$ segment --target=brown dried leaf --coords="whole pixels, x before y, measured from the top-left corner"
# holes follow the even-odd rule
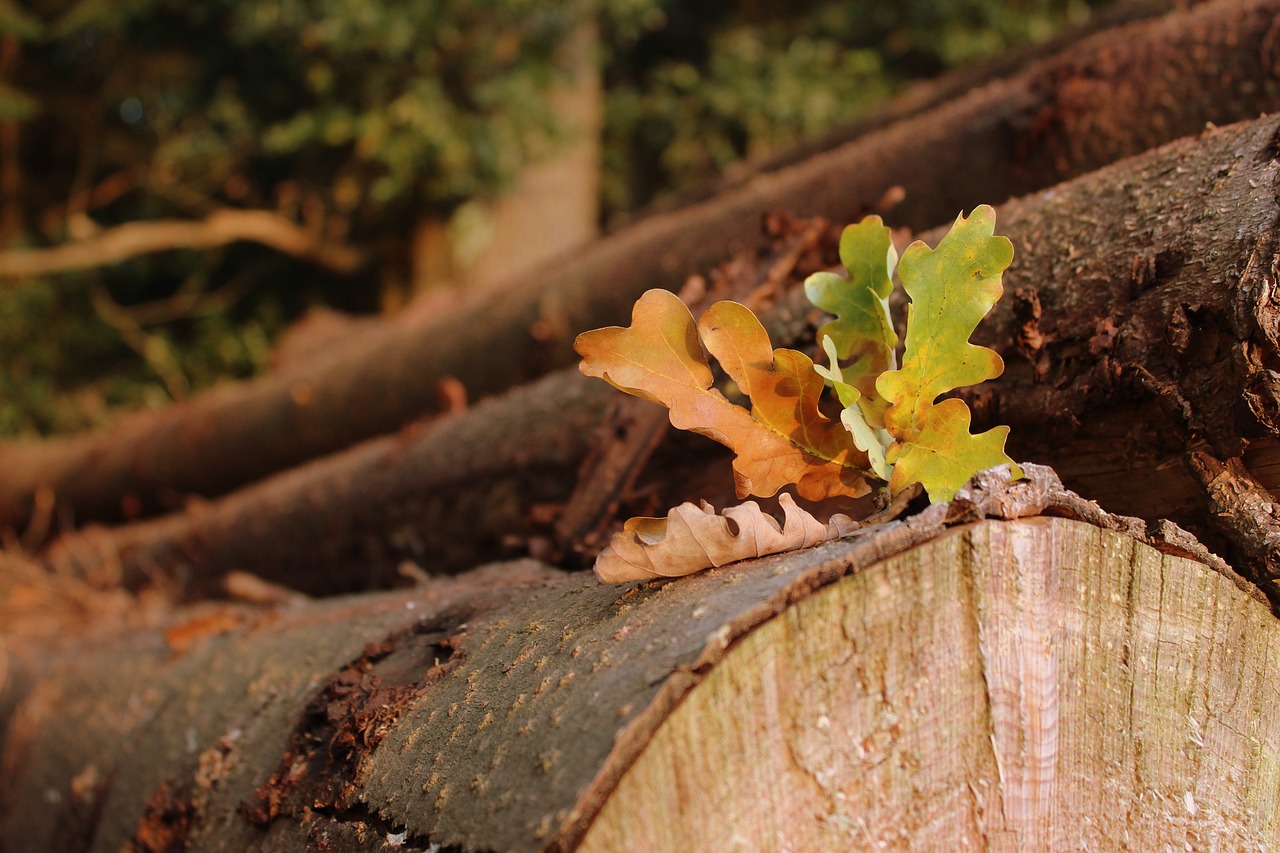
[[[789,494],[778,496],[785,518],[781,525],[752,501],[727,508],[720,515],[705,501],[699,506],[687,502],[670,510],[666,518],[631,518],[598,557],[594,569],[601,582],[616,583],[665,577],[677,577],[738,561],[807,547],[845,535],[858,527],[859,523],[843,515],[834,515],[826,525],[795,504]]]

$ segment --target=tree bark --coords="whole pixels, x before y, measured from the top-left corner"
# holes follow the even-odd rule
[[[688,194],[670,203],[671,207],[692,204],[746,183],[760,175],[779,171],[835,149],[894,124],[917,116],[959,99],[974,90],[1024,73],[1047,57],[1063,55],[1077,48],[1079,44],[1099,33],[1166,15],[1179,8],[1185,9],[1196,3],[1181,3],[1168,0],[1127,0],[1116,5],[1091,9],[1088,20],[1083,24],[1067,27],[1047,40],[1029,43],[1009,49],[986,60],[952,69],[938,78],[915,83],[883,106],[811,140],[801,142],[760,160],[735,166],[719,181],[690,190]]]
[[[1280,121],[1270,118],[1228,129],[1207,131],[1195,145],[1178,144],[1003,207],[1004,222],[1015,245],[1018,270],[1003,301],[978,333],[1005,355],[1009,368],[999,380],[966,394],[975,406],[989,408],[983,420],[1010,424],[1014,457],[1051,462],[1073,489],[1103,501],[1114,511],[1152,518],[1163,515],[1185,525],[1274,594],[1278,577],[1276,504],[1268,493],[1280,490],[1274,459],[1280,447],[1280,388],[1273,368],[1280,353],[1280,327],[1273,286],[1280,263]],[[1267,511],[1248,524],[1215,493],[1204,473],[1209,458],[1231,466]]]
[[[421,589],[267,609],[225,606],[197,611],[161,630],[81,641],[59,654],[31,649],[15,654],[16,672],[0,696],[0,846],[7,850],[324,849],[606,850],[959,849],[1112,849],[1121,837],[1134,849],[1248,849],[1280,833],[1280,703],[1276,699],[1280,627],[1254,590],[1181,531],[1108,515],[1061,489],[1051,472],[1032,467],[1023,483],[984,474],[949,503],[811,550],[744,563],[674,582],[607,587],[525,561],[431,582]]]
[[[1280,166],[1275,159],[1280,119],[1270,118],[1205,133],[999,208],[997,230],[1013,240],[1016,260],[1005,277],[1006,296],[978,332],[981,339],[1002,353],[1005,375],[966,394],[980,427],[1010,424],[1013,457],[1053,465],[1072,488],[1115,511],[1147,518],[1169,517],[1203,537],[1271,593],[1280,574],[1276,507],[1268,490],[1280,490],[1279,393],[1271,371],[1280,354],[1272,286],[1280,252]],[[167,519],[64,538],[45,558],[53,565],[100,577],[103,567],[120,566],[129,585],[161,575],[184,576],[204,585],[235,568],[315,592],[387,581],[405,559],[440,570],[461,568],[504,555],[503,547],[543,547],[547,537],[568,548],[585,532],[557,517],[597,424],[622,436],[654,425],[643,404],[622,419],[604,417],[612,391],[570,369],[399,438],[385,439]],[[672,433],[633,489],[635,456],[582,472],[580,482],[597,489],[598,517],[617,521],[620,493],[631,494],[630,514],[660,514],[685,498],[729,502],[732,480],[719,447],[697,437],[678,439]],[[761,255],[747,254],[712,278],[793,286],[773,316],[775,343],[804,343],[811,318],[794,286],[833,244],[835,229],[824,231],[811,259],[782,263],[782,278],[761,271]],[[1262,512],[1243,513],[1230,507],[1243,488]],[[360,578],[342,577],[354,560],[364,568]],[[641,436],[635,454],[658,439]]]
[[[712,265],[752,241],[761,211],[775,206],[845,222],[899,186],[907,193],[890,218],[917,229],[948,221],[959,210],[1038,188],[1199,129],[1205,121],[1226,122],[1278,107],[1276,34],[1277,2],[1218,2],[1099,34],[1017,74],[875,132],[802,164],[758,177],[708,202],[641,222],[523,281],[486,289],[456,311],[422,327],[389,328],[386,336],[336,351],[307,369],[227,388],[157,414],[138,415],[101,434],[0,447],[0,525],[23,525],[41,488],[52,490],[60,507],[80,519],[110,519],[172,507],[187,494],[214,495],[440,410],[436,385],[447,376],[462,382],[473,398],[491,394],[570,362],[572,336],[584,329],[621,321],[635,298],[649,287],[673,287],[680,272]]]
[[[150,584],[179,581],[187,598],[217,593],[217,583],[229,571],[244,571],[310,594],[322,595],[389,587],[420,571],[453,572],[526,551],[530,538],[550,534],[546,523],[537,523],[538,507],[554,507],[570,498],[576,468],[588,449],[588,441],[615,393],[607,384],[588,381],[576,373],[558,373],[477,405],[464,414],[409,428],[302,466],[216,500],[192,505],[182,512],[112,528],[94,527],[59,538],[42,556],[53,573],[95,579],[96,586],[137,588]]]

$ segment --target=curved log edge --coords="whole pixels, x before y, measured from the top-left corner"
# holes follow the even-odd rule
[[[617,840],[661,839],[663,827],[724,826],[711,812],[730,816],[770,800],[698,801],[707,812],[658,814],[628,807],[623,797],[663,795],[631,778],[681,770],[660,756],[681,738],[672,726],[755,637],[800,618],[798,609],[851,582],[871,609],[901,577],[922,636],[892,638],[914,679],[948,681],[922,664],[942,649],[978,638],[988,694],[976,705],[991,723],[978,740],[995,744],[980,768],[987,787],[969,797],[987,829],[1026,826],[1048,806],[1049,737],[1075,750],[1079,727],[1098,729],[1089,716],[1047,723],[1034,699],[1050,687],[1027,666],[1028,651],[1060,649],[1053,702],[1094,689],[1093,681],[1063,663],[1100,657],[1120,668],[1107,696],[1136,713],[1173,714],[1147,733],[1123,721],[1127,750],[1102,755],[1133,783],[1139,771],[1149,776],[1127,801],[1135,824],[1202,830],[1229,811],[1236,840],[1276,831],[1280,813],[1264,780],[1280,775],[1280,750],[1269,733],[1280,732],[1276,625],[1260,594],[1180,529],[1112,516],[1063,489],[1050,470],[1027,465],[1029,480],[1012,483],[998,469],[979,476],[954,501],[817,548],[747,563],[674,582],[604,588],[587,575],[566,575],[532,561],[486,567],[413,590],[263,609],[207,606],[163,632],[143,631],[51,658],[18,657],[0,703],[0,848],[9,851],[57,849],[291,849],[324,843],[327,849],[510,850],[661,849]],[[1064,542],[1082,531],[1097,540],[1090,567],[1062,558],[1037,562],[999,542]],[[1210,738],[1214,755],[1175,780],[1154,779],[1166,752],[1186,756],[1191,737]],[[842,658],[885,646],[868,617],[834,630],[848,641]],[[1200,804],[1171,824],[1151,810],[1151,794],[1182,797],[1185,790]],[[1156,689],[1167,675],[1179,689],[1140,703],[1133,689]],[[865,766],[828,755],[840,773],[865,776]],[[813,832],[843,832],[841,822],[816,820]],[[1089,804],[1053,807],[1073,822]],[[804,710],[792,694],[782,706],[791,721]],[[1101,634],[1070,638],[1068,628],[1081,622]],[[890,702],[929,698],[918,685]],[[944,616],[964,627],[954,638],[942,629]],[[710,760],[695,749],[674,765]],[[1205,780],[1234,778],[1230,792]],[[795,804],[769,814],[798,817]],[[826,709],[828,723],[850,711]],[[931,554],[912,570],[911,554]],[[707,730],[738,713],[723,711]],[[666,796],[689,795],[678,783]]]

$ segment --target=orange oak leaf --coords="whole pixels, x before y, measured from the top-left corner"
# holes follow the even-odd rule
[[[581,333],[575,342],[584,375],[602,378],[621,390],[668,407],[672,425],[710,437],[735,451],[734,471],[738,496],[772,497],[783,486],[794,485],[797,495],[815,501],[839,495],[862,496],[870,491],[863,475],[870,463],[842,424],[821,413],[817,405],[824,384],[807,355],[788,349],[773,350],[766,331],[749,309],[735,302],[719,302],[706,311],[696,328],[691,313],[679,298],[666,290],[648,290],[635,305],[630,327],[612,327]],[[751,402],[750,411],[731,402],[713,386],[713,376],[698,337]]]

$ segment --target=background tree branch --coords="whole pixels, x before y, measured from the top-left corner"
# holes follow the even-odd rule
[[[190,221],[173,219],[132,222],[108,228],[89,238],[49,248],[0,252],[0,278],[24,278],[103,267],[144,255],[173,250],[203,251],[242,241],[256,242],[296,258],[310,262],[339,274],[354,273],[363,263],[363,255],[354,248],[330,242],[273,211],[224,208],[213,212],[201,220]]]

